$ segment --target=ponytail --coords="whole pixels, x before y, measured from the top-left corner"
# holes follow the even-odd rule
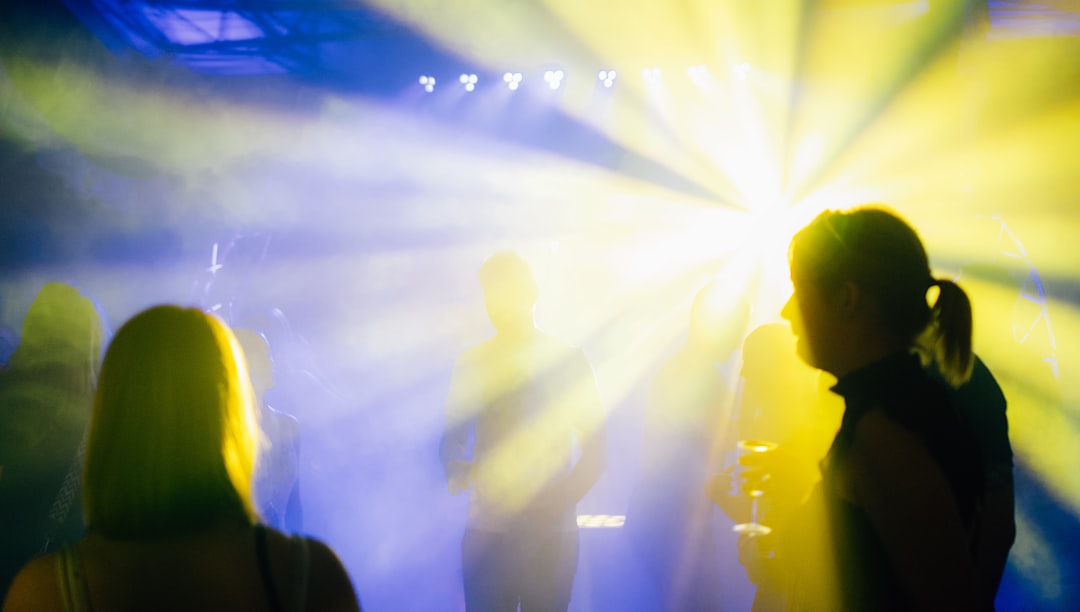
[[[974,364],[974,357],[972,349],[973,328],[971,303],[967,295],[961,287],[949,280],[936,279],[931,282],[940,292],[932,308],[932,320],[928,336],[929,349],[943,376],[954,387],[959,386],[969,380]]]

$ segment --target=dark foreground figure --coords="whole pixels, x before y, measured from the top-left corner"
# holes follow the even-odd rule
[[[846,400],[841,427],[821,465],[822,481],[793,519],[767,537],[740,541],[740,556],[756,583],[780,596],[769,600],[806,610],[975,610],[980,603],[974,559],[978,548],[978,509],[984,502],[984,462],[971,425],[954,406],[947,386],[929,375],[915,351],[930,356],[951,386],[964,383],[972,370],[970,303],[965,293],[955,283],[931,277],[927,256],[915,231],[895,215],[880,208],[860,208],[849,212],[825,211],[792,239],[791,270],[795,293],[783,311],[799,339],[797,350],[806,362],[838,377],[834,391]],[[930,287],[938,291],[932,306],[927,297]]]
[[[218,319],[197,310],[161,305],[135,316],[120,329],[106,354],[96,391],[83,480],[83,499],[88,528],[86,536],[59,551],[34,560],[18,574],[4,604],[4,612],[82,610],[299,610],[358,611],[359,605],[343,566],[330,548],[314,539],[288,536],[259,524],[252,492],[259,438],[252,391],[239,345],[230,330]]]

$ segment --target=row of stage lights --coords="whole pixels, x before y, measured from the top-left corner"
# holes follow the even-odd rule
[[[556,90],[560,88],[566,75],[562,69],[544,71],[543,78],[549,89]],[[521,72],[505,72],[501,81],[512,91],[519,89],[523,83],[524,77]],[[619,75],[614,69],[600,70],[597,74],[597,79],[600,85],[609,89],[613,87]],[[687,76],[696,83],[701,84],[710,74],[708,68],[702,64],[687,68]],[[468,93],[474,91],[479,83],[479,77],[473,73],[462,73],[458,78],[458,82]],[[655,84],[662,80],[663,74],[661,68],[647,68],[642,71],[642,77],[646,83]],[[431,93],[435,90],[437,81],[434,76],[424,75],[419,77],[419,84],[426,92]],[[737,78],[745,79],[750,69],[750,65],[744,62],[731,67],[731,71]]]
[[[544,79],[550,89],[554,90],[560,87],[565,74],[562,70],[547,70],[544,75]],[[511,90],[518,90],[524,78],[521,72],[508,72],[503,74],[503,83]],[[474,91],[479,80],[477,74],[466,74],[462,73],[458,80],[465,90],[469,92]],[[437,82],[435,77],[424,75],[419,78],[419,84],[429,93],[433,92]],[[611,87],[616,76],[614,71],[600,71],[602,75],[611,75],[601,79],[607,87]]]

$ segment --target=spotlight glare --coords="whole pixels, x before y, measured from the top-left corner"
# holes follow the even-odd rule
[[[560,69],[555,70],[549,70],[544,73],[544,79],[552,90],[559,88],[563,79],[566,74]]]
[[[423,75],[419,77],[419,84],[424,87],[425,91],[429,93],[433,92],[436,84],[436,79],[431,76]]]
[[[503,80],[511,90],[517,90],[522,82],[523,76],[520,72],[506,72],[503,76]]]
[[[614,70],[601,70],[598,74],[598,79],[606,89],[612,87],[617,76],[616,71]]]

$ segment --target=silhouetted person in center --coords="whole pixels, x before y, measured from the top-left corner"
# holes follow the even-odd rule
[[[966,381],[972,368],[970,303],[965,292],[952,281],[932,278],[926,253],[916,232],[905,222],[885,209],[866,207],[844,212],[825,211],[794,237],[789,251],[794,292],[782,314],[792,323],[800,358],[838,378],[833,391],[844,398],[845,408],[840,427],[821,465],[822,481],[792,519],[768,536],[740,540],[740,556],[752,576],[780,570],[789,607],[813,610],[972,610],[978,606],[974,561],[979,507],[984,497],[984,467],[973,429],[952,403],[948,387],[925,372],[919,352],[930,353],[951,385]],[[773,538],[775,557],[763,556],[764,544]],[[927,294],[933,287],[938,294],[931,305]]]
[[[124,611],[218,610],[359,611],[359,606],[346,571],[332,550],[321,542],[298,536],[289,537],[259,523],[252,492],[259,438],[253,395],[241,350],[233,334],[220,319],[194,309],[160,306],[141,312],[119,329],[106,354],[96,390],[85,464],[83,498],[88,534],[60,551],[31,561],[16,577],[4,605],[4,612],[77,610]]]
[[[468,518],[461,548],[466,608],[470,612],[517,610],[550,612],[567,610],[579,553],[575,506],[594,484],[605,466],[606,446],[602,410],[593,371],[583,352],[539,330],[533,318],[539,290],[528,262],[513,252],[499,252],[485,260],[479,275],[488,314],[497,334],[461,354],[455,365],[446,406],[446,428],[439,452],[453,494],[470,491]],[[574,440],[581,449],[577,462],[571,461]]]

